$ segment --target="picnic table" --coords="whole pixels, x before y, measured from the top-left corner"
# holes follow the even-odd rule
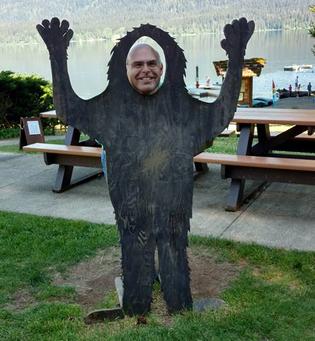
[[[77,185],[85,182],[93,178],[102,174],[102,165],[101,161],[102,147],[93,140],[87,140],[80,142],[81,131],[71,126],[68,126],[64,145],[59,145],[44,143],[35,143],[23,147],[23,150],[29,152],[42,152],[44,155],[44,160],[47,165],[56,164],[58,165],[58,169],[54,185],[52,191],[58,193],[63,192]],[[85,176],[75,180],[72,179],[73,170],[75,166],[98,168],[97,170]],[[194,176],[201,174],[208,170],[206,163],[195,162],[195,172]],[[39,114],[41,118],[49,118],[47,119],[57,118],[55,110],[50,111]]]
[[[315,184],[315,135],[313,135],[315,128],[315,110],[263,108],[239,108],[235,114],[233,120],[237,125],[237,130],[240,132],[236,155],[228,155],[203,153],[196,157],[199,162],[203,162],[218,163],[222,165],[221,174],[223,178],[232,178],[227,201],[226,209],[233,211],[239,209],[243,202],[244,188],[246,179],[256,180],[260,180],[264,182],[282,182],[308,184]],[[275,134],[270,132],[270,125],[280,125],[285,127],[284,131]]]
[[[102,149],[100,145],[93,140],[89,139],[80,142],[81,131],[71,126],[68,126],[65,138],[64,145],[57,145],[45,143],[36,143],[23,147],[23,150],[31,152],[44,152],[44,160],[47,165],[56,164],[58,165],[58,169],[52,191],[59,193],[85,182],[102,174],[101,165],[101,155]],[[74,166],[97,168],[96,170],[87,175],[86,175],[75,180],[72,178]],[[50,111],[39,114],[41,118],[46,118],[50,119],[57,118],[55,110]]]
[[[313,135],[315,128],[315,110],[307,109],[245,108],[239,108],[235,114],[233,121],[237,126],[237,130],[240,132],[236,155],[208,153],[200,153],[193,158],[197,171],[204,171],[206,163],[214,163],[221,164],[221,174],[223,178],[231,178],[231,182],[227,202],[226,209],[232,211],[239,209],[244,201],[244,189],[246,180],[259,180],[263,183],[268,182],[282,182],[308,184],[315,184],[315,134]],[[101,154],[102,150],[100,146],[79,142],[81,132],[69,125],[67,132],[64,145],[55,145],[38,143],[24,147],[25,151],[36,151],[43,152],[46,164],[58,164],[59,166],[53,191],[61,192],[96,175],[101,173]],[[71,181],[73,166],[97,167],[97,172],[75,182]],[[286,129],[275,134],[270,132],[270,125],[280,125]],[[56,117],[55,111],[42,113],[40,117]]]

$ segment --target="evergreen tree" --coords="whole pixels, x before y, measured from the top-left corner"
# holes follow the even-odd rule
[[[22,43],[39,41],[39,36],[34,26],[45,18],[49,19],[53,16],[68,19],[75,32],[75,40],[86,39],[110,38],[123,34],[142,23],[150,23],[158,26],[174,35],[208,33],[222,33],[223,26],[235,18],[239,18],[245,15],[247,19],[254,20],[256,24],[256,31],[273,30],[284,30],[309,29],[312,24],[313,13],[309,10],[310,0],[267,0],[263,3],[259,0],[145,0],[134,0],[130,1],[124,0],[58,0],[42,2],[38,0],[0,0],[0,44],[16,42]]]

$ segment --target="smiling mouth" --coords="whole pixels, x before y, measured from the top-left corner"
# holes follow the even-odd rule
[[[147,81],[155,80],[155,77],[142,77],[138,78],[138,80]]]

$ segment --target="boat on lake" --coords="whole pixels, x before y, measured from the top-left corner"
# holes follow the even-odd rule
[[[203,84],[201,84],[197,87],[200,89],[215,90],[220,90],[222,85],[223,84],[216,83],[211,85]]]
[[[313,65],[311,64],[304,64],[300,65],[296,64],[295,64],[288,66],[284,66],[284,71],[291,71],[300,72],[309,71],[313,71]]]

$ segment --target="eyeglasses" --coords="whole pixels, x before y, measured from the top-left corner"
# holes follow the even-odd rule
[[[131,65],[132,68],[141,69],[145,67],[146,66],[151,69],[157,68],[159,65],[159,63],[155,60],[151,60],[149,61],[136,61],[130,64],[126,64],[129,65]]]

